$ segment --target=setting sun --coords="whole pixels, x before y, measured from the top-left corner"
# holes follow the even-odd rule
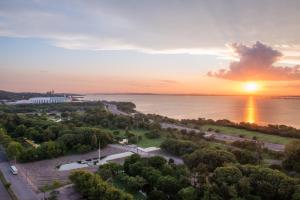
[[[259,90],[260,89],[260,85],[257,83],[253,82],[249,82],[244,85],[244,90],[249,93],[253,93]]]

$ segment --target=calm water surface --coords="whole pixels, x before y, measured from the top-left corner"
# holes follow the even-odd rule
[[[294,126],[300,129],[300,99],[286,99],[266,97],[228,96],[187,96],[165,95],[88,95],[83,98],[86,100],[98,100],[121,101],[129,101],[135,103],[138,111],[145,113],[153,113],[179,119],[195,119],[201,117],[201,118],[222,119],[228,119],[232,121],[239,122],[243,121],[248,122],[262,124],[284,124]]]

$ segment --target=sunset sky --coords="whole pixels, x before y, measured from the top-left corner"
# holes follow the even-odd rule
[[[108,93],[121,92],[156,93],[236,94],[247,94],[246,85],[250,82],[260,85],[255,94],[278,95],[300,95],[300,0],[208,0],[105,0],[2,0],[0,6],[0,90],[45,92],[52,89],[58,92],[92,93],[103,92]]]

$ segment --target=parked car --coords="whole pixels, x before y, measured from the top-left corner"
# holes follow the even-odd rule
[[[13,164],[10,168],[10,169],[12,173],[12,174],[17,175],[18,174],[18,170]]]

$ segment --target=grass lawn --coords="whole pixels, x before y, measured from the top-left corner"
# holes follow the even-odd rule
[[[137,136],[142,136],[142,139],[138,141],[138,146],[145,148],[150,147],[159,147],[164,140],[165,140],[165,136],[163,135],[160,136],[162,137],[155,139],[150,139],[145,136],[145,132],[146,134],[147,130],[136,129],[138,130],[131,130],[129,131]],[[125,136],[125,130],[117,130],[121,133],[117,136]],[[113,131],[115,130],[108,129],[104,129],[107,131],[111,132],[113,135]]]
[[[252,131],[230,127],[221,126],[215,125],[203,125],[201,128],[206,131],[209,128],[217,129],[221,132],[220,133],[231,135],[234,136],[238,136],[242,135],[246,138],[252,139],[253,136],[255,136],[261,141],[279,144],[284,144],[284,145],[294,140],[299,140],[297,139],[291,138],[265,134],[260,132]]]
[[[131,194],[132,196],[133,194],[134,199],[137,200],[144,200],[147,198],[139,192],[134,192],[128,191],[120,181],[116,179],[115,178],[112,182],[112,185],[119,189],[120,189],[126,192]]]

